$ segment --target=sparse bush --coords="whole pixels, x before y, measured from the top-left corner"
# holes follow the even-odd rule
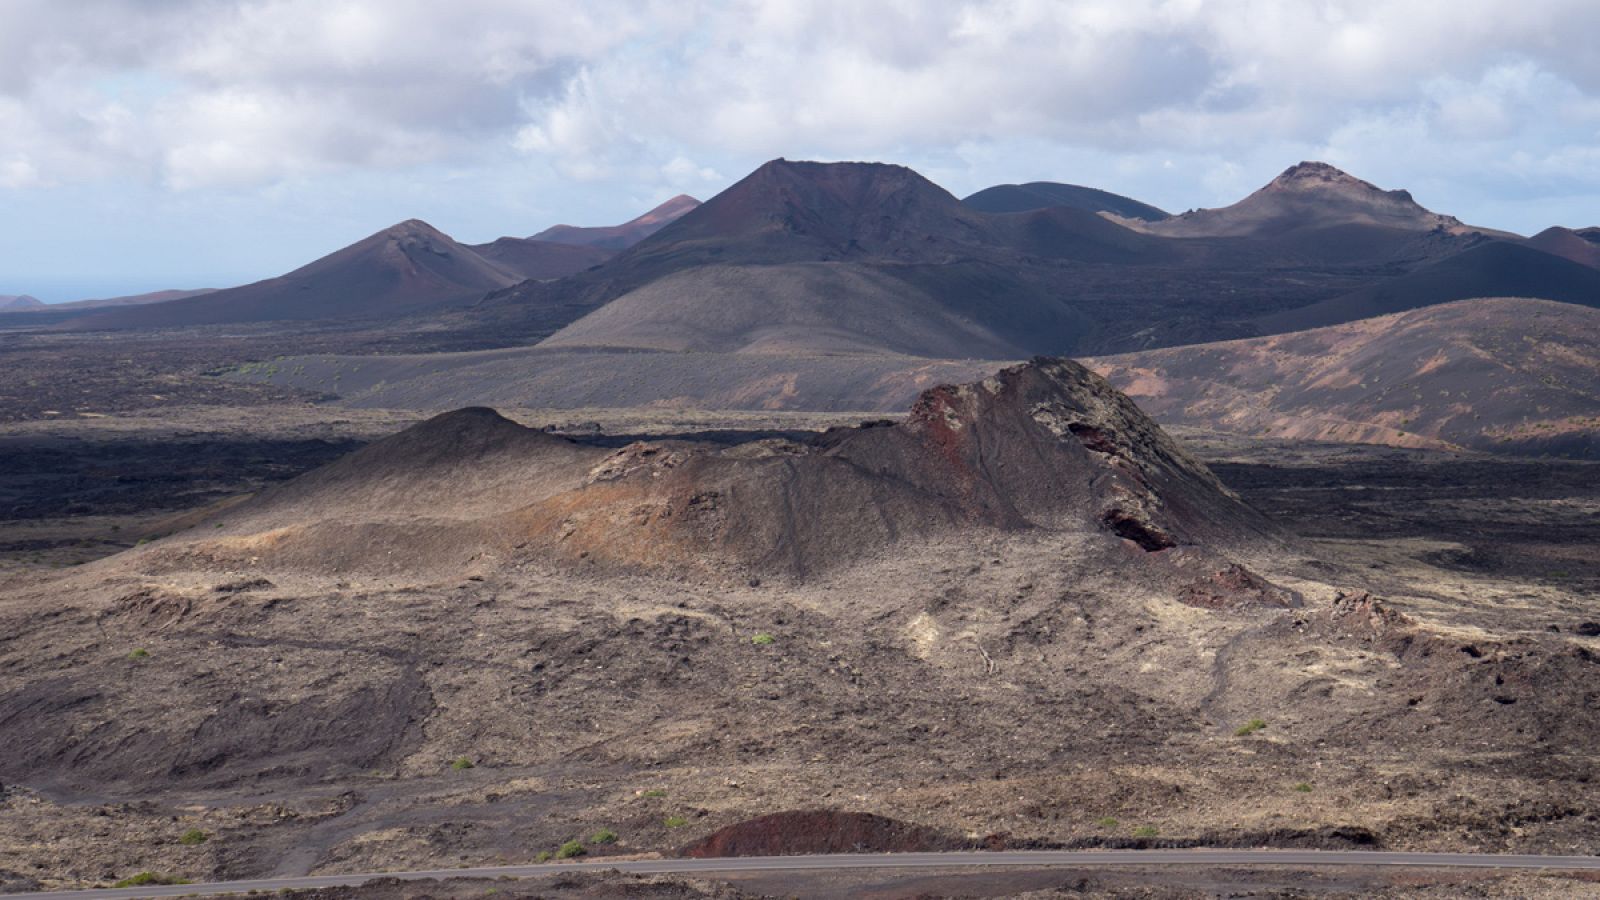
[[[140,660],[148,658],[151,654],[144,648],[136,648],[129,653],[128,658],[134,660]]]
[[[179,885],[192,883],[192,881],[184,878],[159,874],[148,871],[144,871],[135,875],[117,882],[113,884],[113,888],[120,888],[137,887],[149,885]]]
[[[450,766],[452,770],[461,771],[475,768],[475,763],[470,759],[463,756],[453,761]]]
[[[763,632],[753,636],[751,640],[752,644],[759,646],[764,646],[774,644],[776,639],[772,634]]]
[[[608,828],[602,828],[591,836],[589,843],[594,844],[609,844],[617,842],[619,837],[616,832]]]
[[[688,820],[680,816],[669,816],[663,821],[666,828],[677,828],[682,827],[688,824]]]
[[[197,828],[191,828],[182,834],[179,839],[179,843],[186,846],[196,846],[204,843],[209,839],[209,835]]]
[[[663,798],[667,796],[667,792],[662,789],[649,789],[641,792],[640,796],[644,798],[653,799]]]
[[[547,862],[552,858],[553,854],[547,850],[543,850],[538,853],[535,858],[537,863],[543,863]]]
[[[1234,731],[1234,735],[1240,737],[1247,736],[1263,729],[1266,727],[1266,722],[1259,718],[1253,718],[1246,723],[1240,726]]]
[[[577,840],[573,840],[565,843],[556,851],[555,857],[558,859],[566,859],[573,858],[584,855],[587,851],[583,843]]]
[[[1113,817],[1108,816],[1097,819],[1096,824],[1101,827],[1109,829],[1117,827],[1119,823],[1117,819]]]
[[[1312,785],[1306,782],[1300,782],[1293,787],[1296,792],[1309,793],[1313,790]]]
[[[1134,838],[1156,838],[1159,834],[1159,830],[1154,826],[1147,825],[1140,826],[1133,831]]]

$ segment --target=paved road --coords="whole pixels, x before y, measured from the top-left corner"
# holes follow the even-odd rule
[[[126,900],[358,885],[376,878],[420,879],[530,877],[579,870],[594,871],[612,869],[639,874],[677,874],[868,869],[941,869],[983,867],[1091,867],[1133,865],[1186,866],[1209,865],[1250,866],[1382,866],[1432,868],[1489,868],[1539,870],[1600,870],[1600,857],[1356,851],[1171,849],[1143,850],[951,852],[607,861],[602,859],[587,862],[280,878],[201,884],[47,892],[0,895],[6,899],[43,898],[50,900]]]

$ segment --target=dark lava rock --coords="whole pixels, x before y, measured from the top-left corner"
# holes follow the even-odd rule
[[[775,813],[727,826],[680,850],[679,856],[694,858],[797,855],[802,854],[944,851],[969,848],[968,842],[938,830],[873,814],[827,810],[812,810]]]

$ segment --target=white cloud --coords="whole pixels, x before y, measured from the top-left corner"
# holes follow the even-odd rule
[[[1503,0],[975,0],[951,4],[900,0],[617,0],[600,4],[561,0],[142,0],[6,0],[0,17],[0,187],[129,179],[178,191],[258,187],[352,171],[405,173],[427,165],[488,172],[518,165],[629,194],[706,185],[769,157],[878,158],[924,162],[958,181],[983,174],[981,159],[1057,158],[1158,186],[1188,178],[1191,202],[1253,184],[1271,154],[1325,153],[1387,184],[1411,184],[1476,169],[1507,190],[1549,175],[1512,176],[1516,165],[1600,190],[1600,57],[1590,47],[1600,28],[1600,5],[1590,0],[1522,0],[1510,15]]]

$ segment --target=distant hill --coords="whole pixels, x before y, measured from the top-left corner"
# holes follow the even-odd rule
[[[585,270],[601,263],[612,257],[614,252],[600,247],[560,243],[530,238],[502,237],[490,243],[466,246],[484,258],[525,278],[547,280],[565,277]]]
[[[336,320],[376,316],[390,317],[469,302],[493,290],[521,281],[522,275],[484,257],[420,220],[407,220],[282,276],[197,297],[105,311],[73,320],[63,326],[74,330],[161,327],[284,320]]]
[[[1441,230],[1455,234],[1474,231],[1454,217],[1431,212],[1415,202],[1411,194],[1403,190],[1386,191],[1322,162],[1303,162],[1286,170],[1269,184],[1235,204],[1224,208],[1195,210],[1140,226],[1144,231],[1170,237],[1264,237],[1300,229],[1348,225],[1365,225],[1404,230]]]
[[[907,167],[875,163],[770,161],[710,200],[597,268],[557,283],[520,285],[494,294],[456,321],[483,341],[534,341],[571,327],[552,341],[559,345],[622,348],[786,346],[812,352],[894,352],[942,356],[958,345],[971,354],[1017,356],[1103,352],[1257,334],[1254,318],[1332,299],[1461,251],[1488,237],[1361,223],[1341,214],[1289,233],[1174,240],[1148,231],[1160,223],[1116,221],[1086,209],[1058,205],[1007,214],[975,209]],[[755,286],[752,290],[730,288],[736,278]],[[806,325],[848,320],[847,327]]]
[[[1476,299],[1290,334],[1103,357],[1086,361],[1161,422],[1260,436],[1549,454],[1600,459],[1600,310],[1545,300]]]
[[[1498,241],[1485,243],[1391,279],[1380,281],[1351,293],[1297,309],[1265,316],[1256,321],[1263,334],[1289,332],[1364,319],[1458,300],[1489,296],[1508,296],[1547,299],[1589,306],[1600,306],[1600,271],[1524,245]]]
[[[184,299],[214,293],[217,289],[170,289],[138,294],[98,299],[88,299],[47,305],[45,308],[52,312],[61,311],[98,309],[123,306],[133,306]]]
[[[1075,185],[1049,182],[1032,182],[1023,184],[1009,184],[990,187],[964,198],[961,203],[971,208],[990,213],[1014,213],[1054,207],[1065,207],[1097,212],[1108,212],[1124,218],[1151,221],[1168,218],[1170,214],[1154,206],[1103,190]]]
[[[1589,228],[1576,231],[1560,227],[1552,227],[1527,240],[1527,245],[1576,263],[1600,269],[1600,228]]]
[[[596,227],[557,225],[532,236],[534,240],[589,247],[615,251],[625,249],[639,242],[699,206],[699,201],[687,195],[678,195],[636,218],[620,225]]]
[[[45,308],[46,304],[31,295],[0,295],[0,311],[11,312],[32,310]]]

